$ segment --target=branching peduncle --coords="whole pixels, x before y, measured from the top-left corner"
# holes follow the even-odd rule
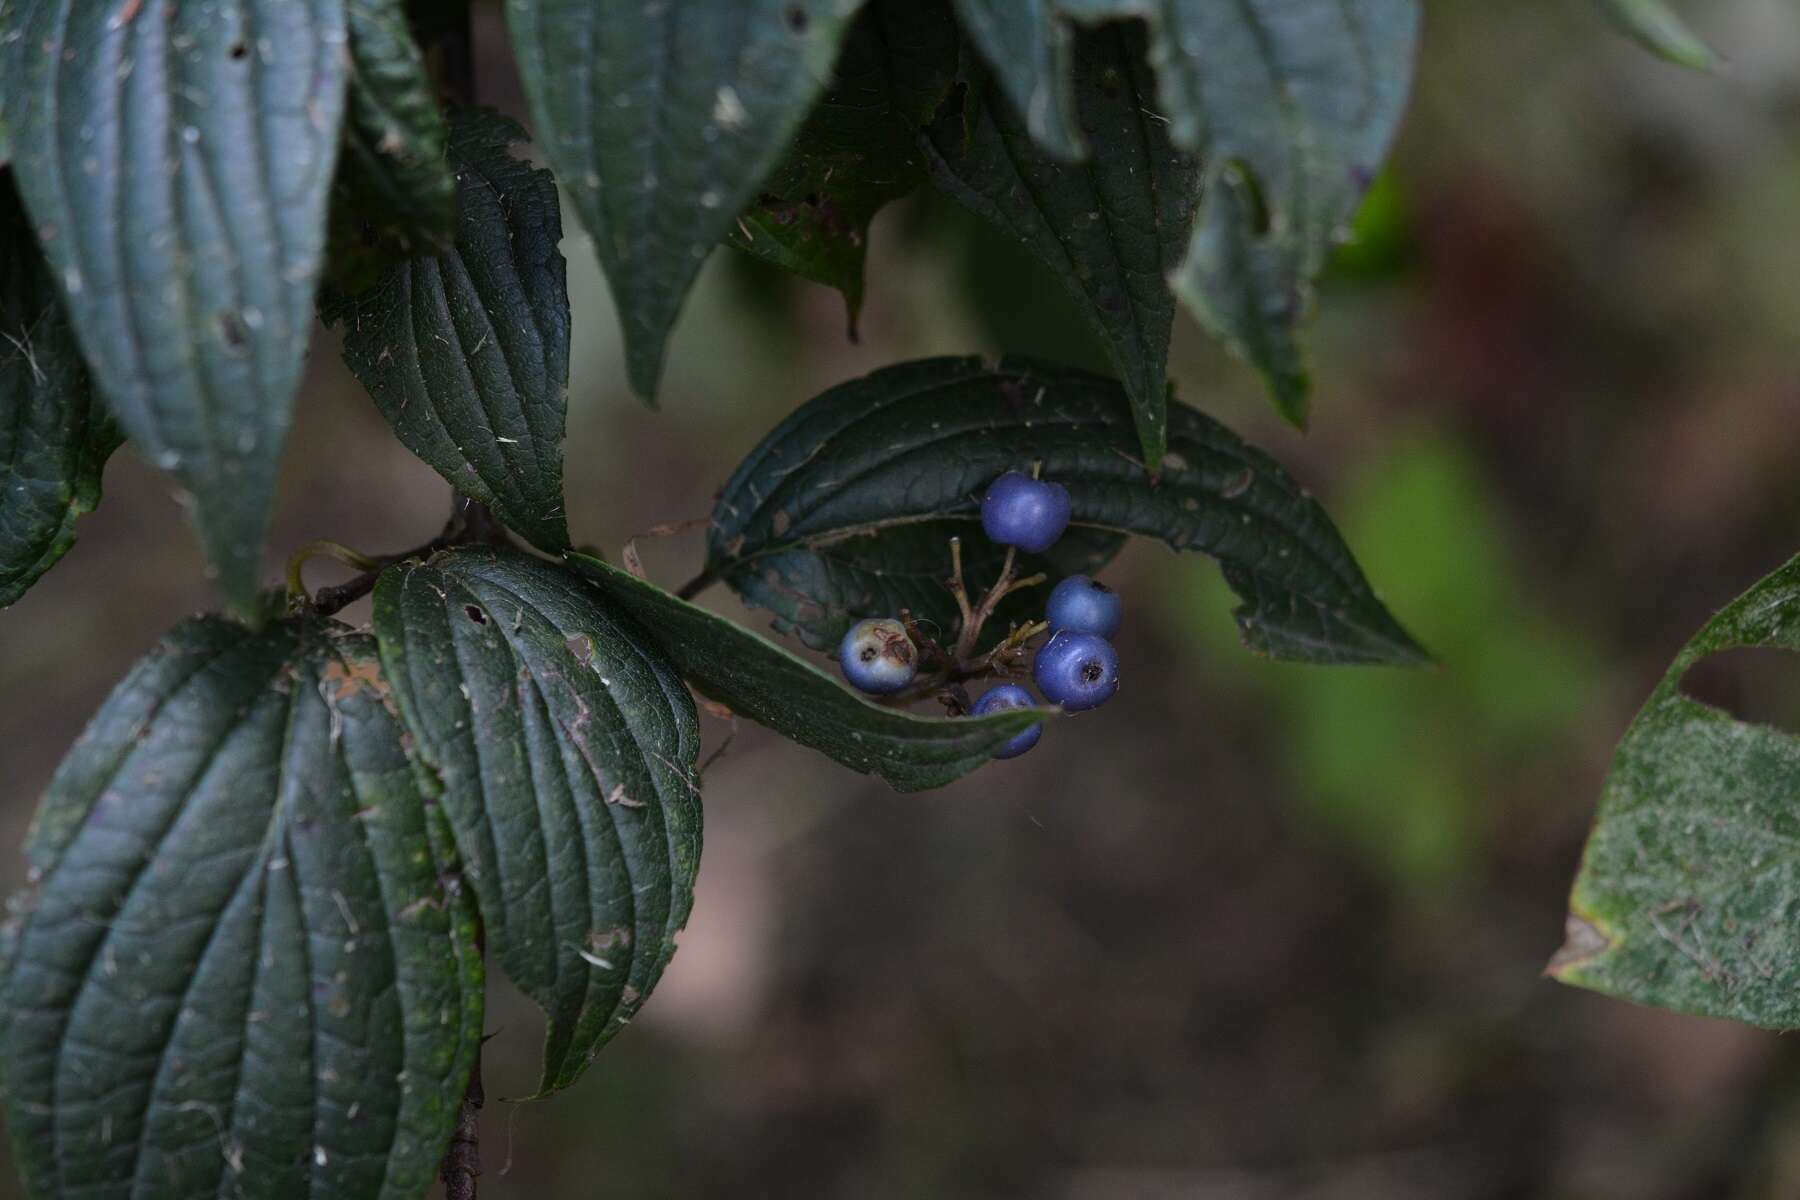
[[[963,567],[960,537],[950,538],[952,573],[945,585],[957,602],[961,619],[955,644],[948,650],[926,631],[908,610],[902,610],[899,619],[930,671],[901,691],[878,701],[889,706],[904,706],[948,689],[951,694],[946,703],[953,715],[967,709],[966,697],[959,685],[966,681],[1011,674],[1033,639],[1048,631],[1047,623],[1040,621],[1012,628],[1002,640],[985,653],[977,654],[981,632],[1006,597],[1021,589],[1042,584],[1048,578],[1043,572],[1016,578],[1017,551],[1009,546],[999,575],[978,601],[971,602]]]

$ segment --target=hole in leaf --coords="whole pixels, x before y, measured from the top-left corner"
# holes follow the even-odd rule
[[[1248,210],[1247,214],[1250,234],[1259,239],[1270,234],[1272,220],[1271,209],[1261,183],[1248,165],[1239,160],[1233,160],[1227,167],[1229,182],[1237,188]]]
[[[250,337],[245,323],[239,311],[230,308],[220,310],[214,315],[220,338],[228,350],[234,353],[242,353],[248,348]]]
[[[465,613],[470,620],[479,625],[485,625],[487,622],[487,618],[483,611],[477,606],[473,604],[465,605]]]
[[[230,59],[237,60],[242,60],[248,55],[249,49],[247,43],[241,40],[232,44],[229,51]]]
[[[1741,721],[1773,727],[1792,734],[1800,734],[1800,654],[1774,647],[1743,647],[1711,655],[1690,667],[1681,680],[1681,691],[1692,699],[1727,712]]]

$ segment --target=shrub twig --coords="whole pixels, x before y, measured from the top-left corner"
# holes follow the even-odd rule
[[[481,1078],[479,1051],[460,1107],[456,1124],[440,1166],[440,1178],[444,1185],[446,1200],[477,1200],[478,1181],[481,1171],[479,1148],[479,1115],[485,1099]]]

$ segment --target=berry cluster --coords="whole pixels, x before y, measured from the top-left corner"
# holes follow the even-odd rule
[[[1123,610],[1119,595],[1106,585],[1083,574],[1065,577],[1050,592],[1043,620],[1012,629],[995,648],[983,654],[975,653],[981,627],[1006,594],[1045,582],[1044,575],[1014,578],[1017,552],[1043,553],[1059,540],[1071,520],[1071,498],[1063,485],[1010,471],[992,482],[981,504],[981,524],[989,540],[1009,548],[999,577],[978,603],[971,603],[962,575],[960,540],[951,538],[953,573],[948,585],[962,612],[962,626],[955,646],[947,649],[925,634],[904,610],[897,618],[869,618],[851,627],[839,646],[839,661],[847,680],[861,691],[900,703],[936,692],[952,713],[987,714],[1008,709],[1036,707],[1032,694],[1014,682],[999,682],[971,704],[961,685],[966,681],[1009,674],[1037,636],[1049,635],[1032,662],[1032,677],[1046,700],[1070,712],[1093,709],[1111,698],[1118,688],[1119,658],[1111,640],[1121,627]],[[995,758],[1015,758],[1037,745],[1042,733],[1041,722],[1025,730],[996,750]],[[921,677],[922,666],[934,668]]]

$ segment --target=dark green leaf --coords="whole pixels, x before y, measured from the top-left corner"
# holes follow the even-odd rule
[[[1418,0],[1249,0],[1228,4],[1092,0],[956,0],[964,27],[989,59],[1027,126],[1053,154],[1081,147],[1081,125],[1070,69],[1072,37],[1068,23],[1142,18],[1149,28],[1149,58],[1157,73],[1157,115],[1168,122],[1171,141],[1207,163],[1207,181],[1191,244],[1174,281],[1176,292],[1204,323],[1263,372],[1279,411],[1299,425],[1306,420],[1309,387],[1297,335],[1314,279],[1387,153],[1409,90],[1420,21]]]
[[[457,890],[443,818],[424,804],[368,638],[322,623],[273,622],[258,632],[211,617],[182,623],[117,688],[60,767],[26,843],[33,882],[9,926],[0,1036],[7,1121],[28,1187],[40,1196],[418,1197],[431,1184],[480,1043],[483,975],[474,912]]]
[[[779,160],[828,76],[839,41],[861,0],[508,0],[507,13],[517,59],[543,149],[590,233],[621,317],[632,384],[646,399],[653,397],[662,371],[666,342],[683,300],[707,255],[726,235]]]
[[[1156,481],[1136,458],[1137,440],[1123,391],[1113,380],[1022,358],[1008,358],[993,368],[976,359],[940,357],[891,367],[831,389],[797,410],[751,453],[724,489],[709,538],[709,570],[795,626],[824,625],[846,606],[841,569],[829,561],[866,536],[881,546],[894,530],[924,523],[937,539],[959,525],[969,543],[981,538],[978,500],[994,477],[1041,461],[1043,476],[1070,488],[1076,530],[1157,537],[1179,550],[1200,550],[1218,559],[1231,586],[1245,602],[1236,613],[1247,644],[1274,657],[1313,662],[1418,663],[1425,654],[1379,602],[1323,509],[1276,463],[1203,414],[1179,404],[1170,405],[1169,447]]]
[[[1792,917],[1800,888],[1800,739],[1780,729],[1745,722],[1686,695],[1680,687],[1687,670],[1706,657],[1744,646],[1800,651],[1800,559],[1794,559],[1728,605],[1682,650],[1627,732],[1615,756],[1571,898],[1567,943],[1550,964],[1549,973],[1558,980],[1643,1003],[1781,1029],[1800,1028],[1800,932]]]
[[[827,91],[810,113],[780,165],[762,184],[754,202],[727,234],[732,245],[780,268],[838,289],[845,297],[853,334],[860,310],[869,225],[878,209],[915,189],[926,178],[916,130],[930,121],[957,82],[961,43],[946,4],[939,0],[880,0],[865,7],[846,37]]]
[[[1073,57],[1074,102],[1078,121],[1091,152],[1083,163],[1059,162],[1039,148],[1016,113],[996,91],[984,106],[970,137],[958,113],[941,122],[930,136],[934,179],[947,194],[1017,237],[1059,276],[1104,343],[1131,400],[1144,460],[1158,462],[1166,449],[1167,353],[1176,304],[1166,278],[1181,262],[1200,197],[1199,164],[1169,142],[1166,123],[1150,109],[1153,86],[1139,26],[1115,25],[1078,34]]]
[[[0,175],[0,609],[13,603],[74,544],[76,519],[99,503],[103,464],[121,441],[109,416],[95,395],[54,286],[7,175]]]
[[[116,4],[0,0],[0,101],[7,114],[18,181],[97,384],[133,441],[192,493],[194,515],[208,555],[234,604],[247,605],[254,593],[275,479],[310,331],[346,77],[344,0],[245,0],[229,5],[157,0]]]
[[[452,551],[385,571],[374,593],[374,622],[383,660],[422,758],[438,777],[466,875],[481,908],[489,950],[516,984],[546,1011],[543,1093],[573,1083],[602,1045],[631,1019],[662,973],[690,911],[701,842],[697,724],[689,691],[642,629],[567,569],[515,552],[478,548]]]
[[[402,0],[346,0],[352,71],[344,133],[344,159],[339,172],[357,217],[370,221],[413,253],[447,245],[454,235],[456,187],[446,153],[448,133],[421,50],[411,34]]]
[[[1720,65],[1718,55],[1704,42],[1661,0],[1597,0],[1605,14],[1646,48],[1676,64],[1708,71]]]
[[[858,771],[877,774],[899,791],[912,792],[945,785],[989,761],[994,750],[1045,713],[1015,710],[981,718],[927,718],[870,703],[812,665],[735,624],[595,558],[571,553],[566,561],[655,634],[678,668],[699,690],[735,711]]]
[[[449,155],[459,183],[456,245],[439,256],[415,258],[387,269],[372,288],[353,297],[329,296],[320,307],[325,320],[345,326],[344,356],[404,443],[460,491],[492,507],[500,519],[545,551],[557,552],[569,545],[563,497],[562,441],[565,427],[569,356],[569,313],[557,193],[551,175],[512,156],[509,146],[525,137],[513,121],[488,110],[464,110],[453,117]]]

